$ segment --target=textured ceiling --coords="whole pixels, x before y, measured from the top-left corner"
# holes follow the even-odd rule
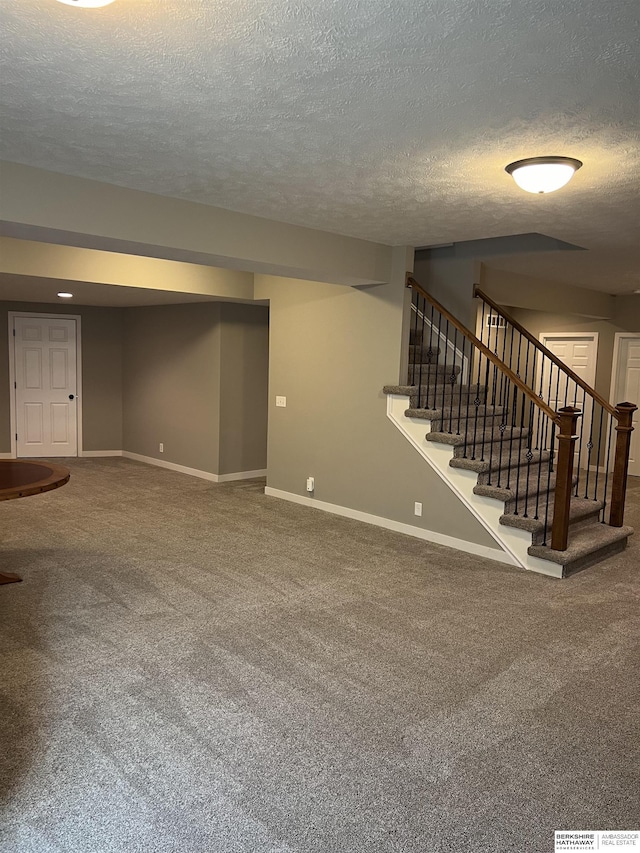
[[[119,0],[100,10],[81,10],[49,0],[17,0],[1,4],[2,58],[2,159],[391,244],[426,245],[536,231],[592,250],[565,258],[557,277],[616,293],[640,287],[640,5],[637,0],[375,0],[164,0]],[[565,190],[550,196],[525,195],[502,170],[512,160],[546,153],[582,158],[584,166]],[[538,258],[521,262],[535,275]]]

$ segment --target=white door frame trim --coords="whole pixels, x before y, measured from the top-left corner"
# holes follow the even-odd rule
[[[83,443],[82,428],[82,404],[83,398],[82,387],[81,330],[81,315],[19,311],[8,311],[9,374],[11,449],[11,458],[15,459],[17,455],[16,426],[17,422],[16,409],[16,391],[15,387],[16,377],[14,333],[14,321],[16,317],[76,320],[76,376],[77,388],[81,392],[76,394],[77,404],[76,408],[77,426],[77,453],[78,457],[82,456]]]
[[[612,362],[612,369],[609,398],[610,403],[614,406],[618,403],[627,401],[615,400],[616,390],[620,376],[620,346],[623,339],[628,338],[640,338],[640,332],[618,332],[614,334],[614,344]]]

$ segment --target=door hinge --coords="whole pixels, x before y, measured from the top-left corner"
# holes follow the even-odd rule
[[[17,442],[18,439],[18,435],[17,432],[15,436]]]
[[[17,389],[17,383],[18,382],[14,381],[14,389]]]
[[[14,338],[16,334],[15,329],[14,327],[13,332],[13,333]]]

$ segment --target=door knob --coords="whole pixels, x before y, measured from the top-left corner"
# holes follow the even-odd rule
[[[69,395],[69,400],[73,400],[74,399],[74,395],[72,394]]]

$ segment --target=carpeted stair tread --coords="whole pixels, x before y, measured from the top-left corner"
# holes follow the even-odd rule
[[[411,373],[411,365],[409,365],[409,377],[413,377],[415,385],[422,384],[433,384],[437,377],[440,383],[443,376],[450,377],[454,376],[457,377],[461,371],[460,365],[443,364],[435,362],[425,365],[415,365],[415,373]]]
[[[470,420],[472,430],[476,415],[476,407],[469,409],[463,406],[458,410],[458,404],[456,400],[452,405],[447,405],[445,400],[445,406],[428,409],[414,409],[410,408],[405,411],[405,416],[434,421],[438,421],[443,420],[447,422],[451,421],[456,423],[462,423],[467,424]],[[478,420],[483,421],[486,415],[487,419],[501,417],[508,411],[504,407],[484,406],[478,407]]]
[[[430,346],[428,342],[427,343],[409,344],[409,361],[413,362],[426,361],[437,361],[441,351],[437,346]]]
[[[408,376],[417,375],[421,370],[423,374],[430,371],[433,372],[434,368],[438,366],[444,366],[438,361],[434,359],[427,361],[417,362],[409,361],[408,368]]]
[[[411,394],[409,398],[409,408],[413,410],[431,410],[441,408],[442,406],[449,407],[453,406],[457,410],[458,405],[463,410],[474,407],[473,398],[470,393],[466,391],[458,392],[456,385],[437,386],[436,385],[421,388],[420,394]]]
[[[543,545],[533,545],[528,548],[529,555],[563,565],[563,575],[589,566],[623,550],[626,546],[628,537],[633,534],[633,527],[614,527],[598,522],[594,522],[573,533],[566,551],[558,551]]]
[[[549,536],[552,527],[554,512],[553,503],[550,503],[545,525],[545,512],[537,519],[532,516],[525,517],[521,514],[508,513],[503,515],[499,520],[501,525],[524,530],[531,533],[533,545],[541,545],[545,537],[545,528]],[[569,523],[571,532],[570,537],[581,526],[596,521],[599,514],[603,507],[603,502],[582,498],[572,497],[570,507]]]
[[[440,385],[437,392],[439,400],[444,390],[445,399],[463,397],[482,400],[485,392],[485,387],[474,385],[473,386],[445,383],[444,386]],[[383,386],[383,393],[387,394],[404,395],[413,398],[417,398],[419,392],[424,396],[434,393],[434,386],[429,384],[424,384],[419,387],[415,384],[387,385]]]
[[[509,442],[512,435],[514,439],[525,438],[528,434],[528,429],[508,427],[502,432],[496,427],[492,427],[485,430],[478,429],[474,443],[473,433],[467,438],[463,435],[433,431],[426,434],[426,440],[454,446],[454,454],[461,457],[465,451],[465,444],[468,456],[474,447],[481,451],[483,446],[488,449],[490,445],[500,441],[502,436],[505,442]]]
[[[504,513],[518,512],[530,515],[535,513],[537,506],[539,515],[544,513],[548,498],[551,506],[556,483],[556,473],[549,475],[547,465],[543,461],[540,479],[538,475],[540,465],[532,465],[529,474],[510,481],[509,488],[503,485],[499,486],[491,484],[479,483],[473,488],[473,494],[499,501],[504,502]],[[573,477],[573,485],[578,479]]]
[[[529,451],[526,447],[518,453],[517,444],[512,447],[511,441],[507,440],[503,445],[501,454],[499,444],[490,445],[491,455],[483,460],[477,458],[473,459],[468,456],[453,457],[449,463],[450,467],[469,470],[476,472],[480,475],[501,470],[515,469],[519,462],[521,467],[526,466],[529,461],[527,457]],[[540,461],[548,461],[550,456],[549,451],[541,451],[533,450],[532,454],[531,463],[536,463]]]

